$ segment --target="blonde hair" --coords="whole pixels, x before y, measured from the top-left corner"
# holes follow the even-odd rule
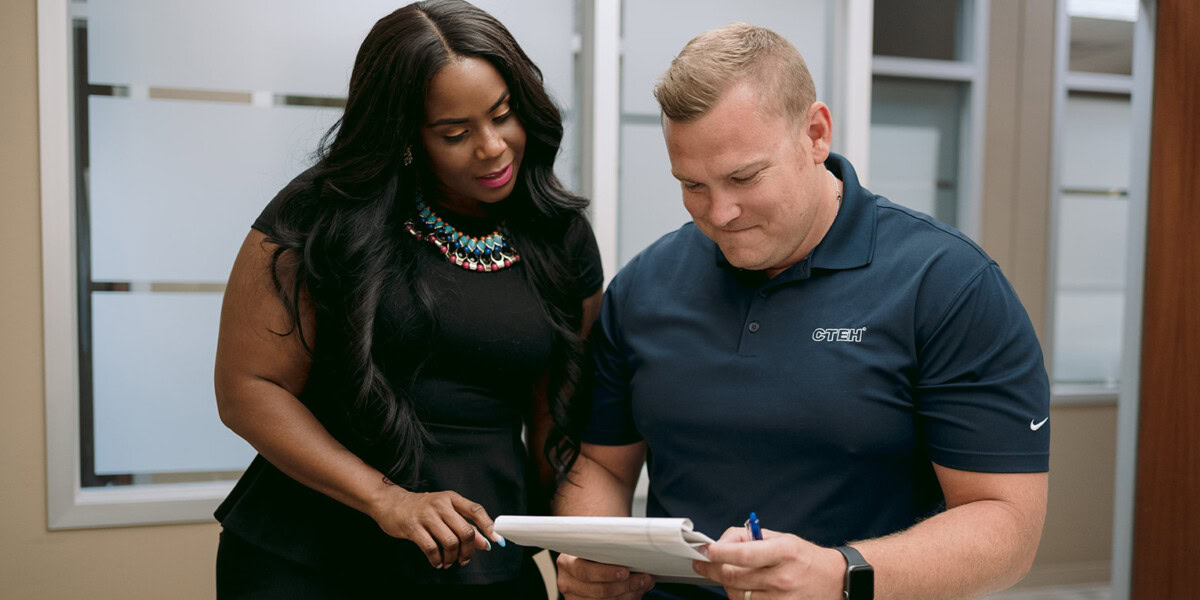
[[[803,119],[816,98],[815,86],[803,58],[794,46],[780,35],[768,29],[743,23],[731,24],[702,33],[688,42],[657,83],[653,92],[665,116],[673,121],[686,122],[699,118],[711,110],[725,92],[735,84],[744,81],[752,82],[759,88],[773,109],[784,115]]]

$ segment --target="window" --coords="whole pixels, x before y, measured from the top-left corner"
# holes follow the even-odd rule
[[[1066,73],[1058,73],[1062,94],[1057,154],[1058,174],[1054,228],[1055,247],[1054,290],[1053,378],[1056,398],[1094,399],[1098,397],[1115,399],[1120,381],[1128,245],[1129,193],[1132,158],[1131,103],[1134,22],[1137,16],[1137,0],[1070,0],[1066,2],[1069,34]]]

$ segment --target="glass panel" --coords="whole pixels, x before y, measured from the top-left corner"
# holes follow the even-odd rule
[[[1054,381],[1058,383],[1085,383],[1115,386],[1119,382],[1128,230],[1128,200],[1126,196],[1130,169],[1130,106],[1129,99],[1116,96],[1072,93],[1065,104],[1061,162],[1061,188],[1056,226],[1056,273]]]
[[[346,3],[308,1],[299,3],[288,0],[210,0],[200,3],[147,0],[93,0],[87,3],[90,37],[89,69],[92,82],[112,84],[141,84],[170,87],[249,91],[262,90],[293,94],[342,97],[346,93],[350,73],[359,44],[376,21],[402,5],[381,0],[360,0]],[[541,68],[554,95],[565,107],[573,107],[574,95],[572,40],[575,33],[574,3],[557,0],[481,0],[474,3],[493,14],[507,26],[536,64]]]
[[[694,0],[685,4],[664,0],[639,0],[622,4],[623,41],[622,80],[622,109],[624,113],[657,115],[659,111],[652,94],[654,84],[688,40],[701,32],[737,21],[768,27],[788,39],[803,55],[817,88],[818,98],[828,97],[826,73],[828,6],[827,0],[756,0],[752,2],[730,2],[726,0]]]
[[[683,205],[680,183],[670,175],[670,163],[660,125],[656,123],[626,123],[621,126],[620,184],[619,195],[624,200],[619,211],[618,260],[623,265],[644,248],[664,234],[692,220]]]
[[[1134,23],[1137,17],[1137,0],[1069,0],[1067,9],[1070,19],[1070,43],[1068,71],[1081,72],[1132,75],[1132,63]]]
[[[339,110],[287,106],[260,108],[245,104],[97,97],[88,99],[91,123],[90,152],[92,278],[97,281],[165,281],[224,282],[232,263],[249,226],[269,199],[307,165],[320,137],[340,114]]]
[[[1119,383],[1124,296],[1124,291],[1060,291],[1056,300],[1055,321],[1054,383],[1092,383],[1114,387]]]
[[[931,215],[947,224],[956,225],[961,192],[959,184],[960,129],[966,108],[967,87],[963,83],[875,77],[873,81],[870,149],[871,187],[886,195],[892,201]]]
[[[1125,190],[1129,184],[1131,135],[1130,122],[1130,102],[1128,98],[1105,95],[1072,93],[1068,96],[1064,114],[1064,122],[1062,155],[1062,186],[1067,189],[1110,190]]]
[[[1125,251],[1127,245],[1128,199],[1123,196],[1064,194],[1060,198],[1060,210],[1057,243],[1057,270],[1060,290],[1087,288],[1101,288],[1120,291],[1124,287],[1126,270]]]
[[[213,397],[212,369],[222,295],[179,293],[96,293],[92,295],[93,333],[95,468],[98,475],[136,473],[204,471],[227,471],[245,468],[255,453],[251,447],[221,424]]]
[[[963,1],[931,0],[874,0],[873,55],[954,61],[966,60],[965,37],[969,28],[964,25],[966,11]]]

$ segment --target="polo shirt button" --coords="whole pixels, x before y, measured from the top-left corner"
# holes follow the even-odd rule
[[[756,321],[751,321],[748,326],[748,330],[752,333],[756,333],[760,328],[760,324]]]

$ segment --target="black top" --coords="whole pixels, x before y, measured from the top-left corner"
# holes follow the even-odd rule
[[[417,492],[452,490],[482,505],[493,518],[502,514],[527,514],[536,471],[522,438],[523,425],[532,408],[532,389],[551,361],[554,341],[552,329],[529,284],[524,261],[494,273],[471,272],[451,263],[431,244],[421,243],[419,262],[423,277],[434,283],[436,333],[427,347],[415,349],[391,335],[405,319],[408,295],[403,286],[389,286],[376,316],[375,355],[393,388],[406,385],[412,369],[411,360],[425,360],[410,388],[416,412],[434,441],[424,452]],[[491,583],[516,578],[524,550],[514,545],[476,553],[470,565],[443,570],[433,569],[414,543],[388,537],[371,518],[292,480],[259,455],[215,514],[225,528],[248,541],[284,557],[310,565],[369,564],[378,561],[390,576],[409,582],[475,584]],[[585,223],[566,239],[565,248],[577,282],[573,295],[579,302],[599,291],[604,277],[592,230]],[[330,401],[346,384],[322,368],[319,348],[301,399],[333,434],[354,452],[355,442],[344,435]],[[474,235],[491,233],[496,222],[443,213],[459,231]],[[287,187],[265,209],[252,227],[270,235]],[[308,184],[299,177],[291,185]]]

